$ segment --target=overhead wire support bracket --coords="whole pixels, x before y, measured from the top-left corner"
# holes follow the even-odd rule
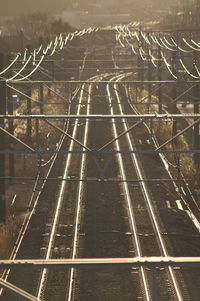
[[[40,301],[40,299],[39,299],[25,291],[14,285],[2,279],[0,279],[0,287],[1,287],[7,290],[11,293],[16,296],[22,300],[36,301]]]
[[[44,121],[52,127],[57,130],[64,135],[73,141],[77,144],[79,145],[90,152],[92,152],[92,150],[86,146],[76,139],[74,138],[66,132],[61,129],[47,120],[44,119]]]
[[[178,137],[187,131],[191,128],[200,123],[200,118],[198,119],[194,122],[185,128],[181,131],[179,132],[174,136],[170,139],[168,140],[157,148],[156,147],[156,151],[160,150],[162,148],[167,145],[167,144],[171,142]]]
[[[123,258],[98,258],[64,259],[51,259],[47,260],[39,259],[28,259],[20,260],[22,259],[12,260],[0,260],[0,268],[2,269],[15,267],[21,268],[25,267],[41,269],[42,268],[52,269],[59,268],[76,268],[95,267],[99,268],[103,267],[133,267],[138,268],[142,267],[149,268],[157,267],[164,268],[171,266],[172,267],[189,267],[200,268],[200,257],[170,257],[145,257]]]
[[[17,142],[19,143],[27,149],[33,153],[35,152],[35,150],[29,146],[27,144],[23,142],[19,139],[10,133],[2,127],[0,127],[0,131],[4,132],[5,134],[9,136]],[[7,151],[6,152],[7,154]]]
[[[142,118],[147,119],[145,118],[152,119],[169,119],[196,118],[200,118],[200,113],[194,114],[195,113],[175,114],[160,114],[154,113],[152,114],[116,114],[112,115],[108,114],[95,114],[83,115],[85,114],[79,115],[72,115],[74,114],[69,115],[65,114],[55,115],[40,115],[36,114],[28,115],[24,114],[20,115],[10,115],[8,114],[4,115],[0,115],[0,118],[7,119],[5,120],[14,119],[65,119],[97,119],[101,120],[106,119],[140,119]]]
[[[88,84],[86,85],[95,84],[96,86],[97,82],[95,81],[78,81],[58,80],[36,80],[22,81],[22,82],[12,80],[14,81],[9,81],[10,84],[14,84],[18,85],[23,83],[24,85],[37,84],[35,85],[44,84],[64,84],[77,85],[81,85]],[[99,80],[98,85],[110,85],[117,84],[115,85],[126,84],[134,84],[132,85],[139,84],[146,85],[151,84],[149,85],[158,84],[173,84],[177,85],[177,82],[176,80],[165,80],[157,81],[159,80],[151,81],[142,81],[138,80],[130,81],[120,81],[116,82],[108,81],[103,80],[105,81],[100,81]],[[191,83],[196,83],[194,84],[200,83],[200,80],[180,80],[178,83],[180,84]]]

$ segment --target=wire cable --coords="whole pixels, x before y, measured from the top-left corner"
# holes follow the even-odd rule
[[[174,43],[172,44],[169,42],[165,36],[163,36],[163,38],[167,44],[171,47],[174,47]]]
[[[193,78],[195,79],[199,79],[200,77],[198,76],[196,76],[189,71],[183,62],[182,59],[179,59],[180,62],[182,66],[188,75],[189,75]]]
[[[200,51],[200,48],[197,48],[193,46],[184,38],[182,38],[182,39],[188,47],[189,47],[193,50],[198,51]]]
[[[171,36],[170,38],[176,47],[181,51],[185,53],[190,53],[193,51],[191,50],[186,50],[180,47]]]
[[[36,72],[39,67],[44,59],[45,55],[42,55],[38,63],[35,67],[30,73],[23,77],[15,80],[20,81],[21,81],[29,78],[32,74]]]
[[[15,63],[21,55],[21,53],[18,53],[16,57],[14,59],[4,70],[0,72],[0,76],[1,75],[8,71]]]
[[[161,37],[159,38],[164,47],[171,51],[175,51],[176,53],[177,50],[169,47],[164,41]]]
[[[195,42],[192,38],[191,41],[192,42],[199,48],[200,48],[200,47],[199,43]]]
[[[170,67],[172,66],[167,62],[167,60],[164,55],[163,52],[164,51],[161,51],[161,55],[168,70],[173,77],[177,80],[178,78],[173,72]]]
[[[33,56],[32,53],[24,64],[22,68],[13,76],[5,81],[7,81],[7,82],[12,80],[16,78],[16,77],[22,73],[22,72],[26,67],[32,58]]]

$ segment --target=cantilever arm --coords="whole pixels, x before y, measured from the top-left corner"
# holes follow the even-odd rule
[[[1,287],[7,290],[11,293],[18,297],[19,297],[23,300],[38,301],[40,301],[40,299],[39,299],[25,291],[10,283],[2,279],[0,279],[0,287]]]
[[[61,129],[50,122],[48,120],[44,119],[45,122],[54,128],[58,130],[58,131],[66,136],[82,147],[87,150],[92,152],[92,150],[86,146],[76,139],[74,138],[66,132]]]

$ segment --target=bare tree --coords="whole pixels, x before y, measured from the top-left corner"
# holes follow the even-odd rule
[[[7,24],[7,31],[10,36],[19,36],[23,47],[25,43],[30,43],[33,39],[37,41],[40,37],[44,37],[49,35],[50,34],[51,26],[50,17],[46,14],[38,12],[35,13],[21,16],[16,18],[11,22],[9,21]]]

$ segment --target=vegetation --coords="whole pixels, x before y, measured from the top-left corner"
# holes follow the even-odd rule
[[[170,14],[163,18],[162,23],[161,21],[161,26],[170,29],[200,29],[200,1],[198,0],[180,0],[175,2]]]
[[[66,22],[61,21],[63,20],[53,18],[52,16],[47,14],[38,12],[34,12],[34,13],[17,17],[5,21],[0,25],[1,30],[0,41],[0,52],[8,53],[13,52],[21,51],[22,50],[29,45],[34,48],[40,45],[42,40],[43,43],[47,42],[52,34],[57,34],[61,32],[68,32],[72,31],[71,26]]]
[[[54,20],[51,24],[51,33],[54,34],[58,34],[62,32],[64,33],[69,32],[72,30],[71,26],[66,22],[65,22],[61,19],[58,19]]]

